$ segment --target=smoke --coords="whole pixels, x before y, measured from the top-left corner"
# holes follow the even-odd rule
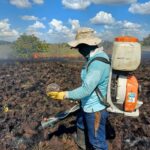
[[[14,52],[12,48],[11,49],[11,44],[7,44],[9,45],[0,45],[0,59],[11,59]]]

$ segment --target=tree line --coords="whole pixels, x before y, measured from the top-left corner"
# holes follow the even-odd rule
[[[15,51],[15,55],[18,57],[23,57],[25,58],[32,57],[32,54],[36,52],[46,52],[48,48],[48,44],[44,41],[40,41],[38,37],[37,39],[37,37],[33,35],[28,35],[24,34],[22,35],[13,43],[12,47]]]
[[[68,45],[66,43],[56,44],[50,44],[45,41],[41,41],[39,38],[34,35],[28,35],[25,34],[21,35],[14,43],[13,41],[12,48],[13,48],[15,52],[14,55],[17,57],[28,58],[33,56],[33,54],[38,53],[44,53],[48,55],[50,54],[53,55],[58,54],[70,49]],[[62,51],[59,50],[61,49]]]
[[[18,57],[28,58],[33,56],[33,53],[47,53],[48,55],[50,54],[51,56],[56,55],[63,55],[72,54],[77,54],[76,51],[74,51],[70,50],[70,48],[67,44],[67,43],[56,44],[52,44],[45,42],[47,41],[42,41],[37,37],[34,35],[28,35],[24,34],[20,36],[16,41],[12,43],[12,47],[14,50],[14,54],[17,58]],[[150,46],[150,34],[141,41],[141,44],[144,46]],[[105,50],[111,50],[113,45],[113,42],[104,41],[103,44]],[[0,44],[10,44],[10,42],[0,41]]]

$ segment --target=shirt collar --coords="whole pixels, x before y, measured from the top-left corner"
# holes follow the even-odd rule
[[[100,48],[97,48],[93,51],[91,51],[89,56],[90,58],[94,56],[99,53],[103,52],[103,47],[98,47]]]

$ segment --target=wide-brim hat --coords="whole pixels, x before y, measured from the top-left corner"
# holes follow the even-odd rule
[[[98,37],[96,36],[93,29],[89,28],[82,28],[78,29],[78,30],[74,41],[68,42],[68,44],[72,47],[76,47],[80,44],[86,44],[91,46],[98,45],[103,41]]]

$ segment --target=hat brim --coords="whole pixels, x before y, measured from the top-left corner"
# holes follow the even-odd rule
[[[91,39],[87,38],[76,40],[69,42],[68,41],[68,45],[72,47],[76,47],[80,44],[86,44],[91,46],[95,45],[99,45],[100,44],[102,40],[100,38],[95,37],[91,38],[89,38]]]

